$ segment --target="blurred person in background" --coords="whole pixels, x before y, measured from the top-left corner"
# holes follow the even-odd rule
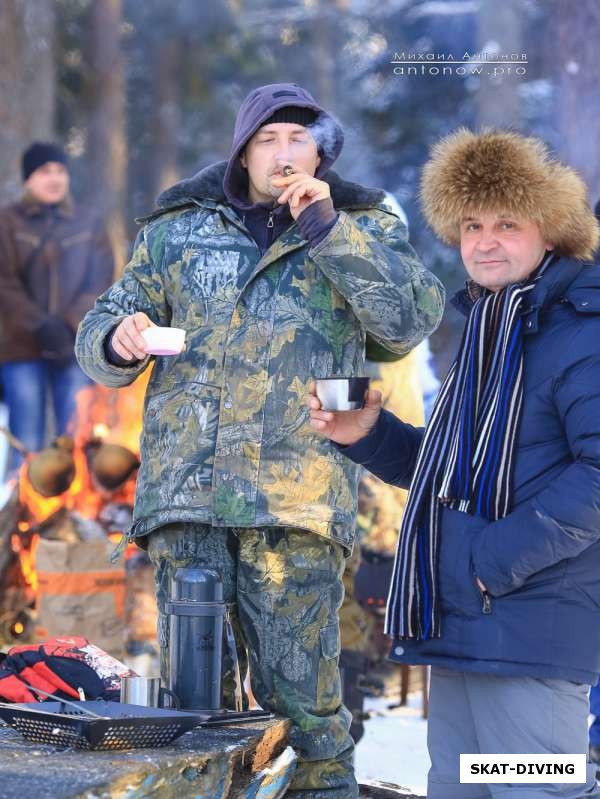
[[[111,284],[113,276],[113,255],[105,229],[90,209],[77,207],[70,196],[70,178],[66,155],[63,149],[53,143],[35,142],[22,155],[23,196],[20,200],[0,210],[0,373],[5,401],[8,407],[10,432],[29,452],[43,449],[47,437],[46,420],[47,402],[51,402],[55,435],[64,434],[75,407],[75,396],[78,390],[91,382],[78,365],[73,351],[77,326],[100,292]],[[8,477],[14,476],[22,460],[22,453],[13,448],[9,456]]]

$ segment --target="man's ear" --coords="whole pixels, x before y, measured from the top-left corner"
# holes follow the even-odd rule
[[[245,169],[247,169],[247,164],[245,154],[245,149],[240,152],[239,158],[241,166]]]

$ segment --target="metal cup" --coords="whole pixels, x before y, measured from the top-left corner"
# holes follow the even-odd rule
[[[178,708],[179,704],[177,698],[174,693],[162,687],[160,677],[154,677],[130,676],[121,678],[120,703],[137,705],[147,707],[165,707],[164,701],[166,696],[169,696],[173,707]]]
[[[358,410],[364,406],[365,395],[368,389],[370,378],[366,377],[358,377],[346,378],[333,377],[316,379],[316,394],[321,403],[323,410],[332,411],[341,411]]]

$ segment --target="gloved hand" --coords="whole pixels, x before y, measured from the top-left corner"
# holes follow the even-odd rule
[[[42,353],[42,357],[52,361],[60,366],[65,365],[74,359],[74,347],[75,335],[70,327],[65,321],[58,317],[54,316],[48,316],[38,329],[37,333]]]

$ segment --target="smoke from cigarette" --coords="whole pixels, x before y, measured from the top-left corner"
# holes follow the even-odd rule
[[[337,135],[336,126],[332,118],[321,113],[314,122],[306,127],[309,132],[310,132],[323,156],[327,158],[332,158],[335,154]]]

